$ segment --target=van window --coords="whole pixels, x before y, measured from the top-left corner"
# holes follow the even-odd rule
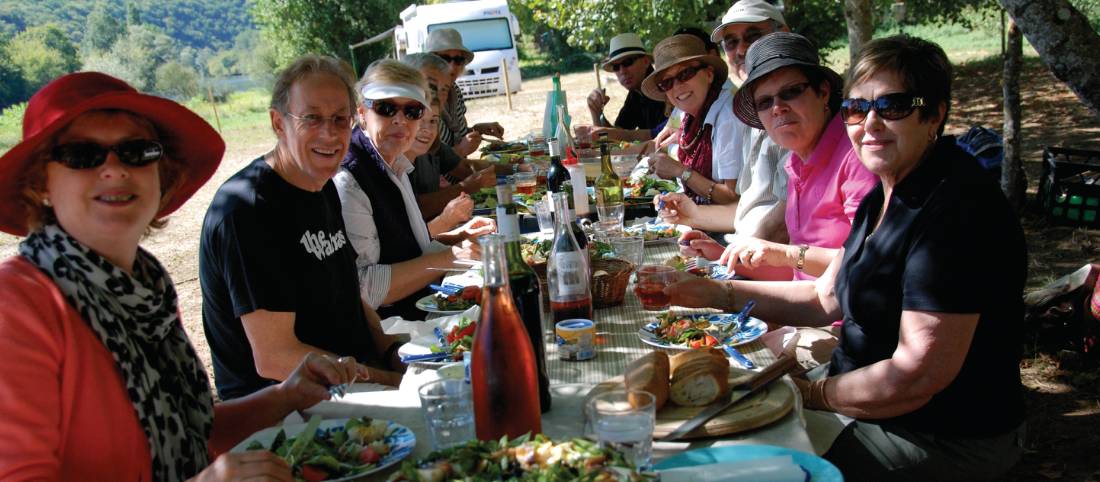
[[[453,28],[460,32],[465,47],[474,52],[483,51],[512,49],[513,43],[507,18],[491,18],[429,25],[427,28],[429,33],[439,28]]]

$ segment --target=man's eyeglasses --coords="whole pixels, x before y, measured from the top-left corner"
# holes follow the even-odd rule
[[[738,48],[739,44],[743,44],[750,45],[763,36],[772,32],[766,32],[755,29],[751,29],[746,31],[743,37],[739,38],[735,36],[731,35],[724,37],[719,41],[723,49],[728,52],[734,51]]]
[[[754,106],[757,112],[762,112],[771,109],[775,104],[775,99],[778,98],[785,102],[789,102],[801,96],[811,85],[807,82],[795,84],[782,89],[773,96],[764,96],[754,100]]]
[[[376,100],[368,99],[364,101],[364,105],[379,115],[389,118],[394,117],[400,109],[407,120],[418,120],[422,118],[427,108],[418,102],[412,102],[402,105],[396,103],[388,100]]]
[[[676,82],[684,83],[694,78],[699,71],[704,69],[707,66],[699,65],[694,65],[683,69],[674,75],[659,81],[656,84],[657,89],[661,92],[666,92],[672,88]]]
[[[330,122],[335,130],[346,130],[351,129],[353,121],[353,116],[340,114],[327,117],[314,114],[298,115],[286,111],[285,115],[298,121],[304,127],[311,130],[319,129]]]
[[[458,65],[466,65],[466,56],[451,56],[437,53],[435,55],[447,62],[451,64]]]
[[[609,64],[608,66],[612,71],[617,72],[621,69],[630,67],[638,60],[643,56],[633,56],[621,60],[617,62]]]
[[[840,113],[845,123],[851,125],[862,123],[870,111],[874,110],[882,118],[888,120],[900,120],[909,116],[916,108],[925,106],[925,98],[905,93],[885,94],[873,100],[868,100],[860,98],[850,98],[842,100]]]
[[[105,163],[109,152],[114,152],[122,164],[134,167],[143,167],[161,159],[165,152],[163,145],[156,141],[144,139],[137,139],[121,142],[111,146],[105,146],[92,142],[67,143],[56,146],[51,153],[51,160],[58,162],[71,169],[78,170],[99,167]]]

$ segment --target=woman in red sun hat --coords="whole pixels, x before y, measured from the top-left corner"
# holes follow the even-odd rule
[[[24,118],[22,142],[0,157],[0,231],[27,237],[19,244],[19,254],[0,262],[0,365],[0,434],[0,480],[225,480],[251,477],[292,481],[290,470],[281,459],[266,451],[216,456],[256,430],[276,423],[292,410],[305,408],[329,396],[324,385],[349,382],[355,367],[317,356],[307,356],[287,381],[245,398],[214,405],[206,373],[181,324],[176,292],[165,268],[138,242],[199,189],[215,171],[225,150],[224,142],[205,121],[176,102],[140,93],[120,80],[98,73],[75,73],[51,82],[31,98]]]

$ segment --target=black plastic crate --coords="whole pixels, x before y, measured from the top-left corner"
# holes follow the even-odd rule
[[[1100,228],[1100,152],[1077,149],[1056,147],[1046,147],[1043,154],[1043,167],[1038,196],[1044,212],[1056,223],[1095,228]]]

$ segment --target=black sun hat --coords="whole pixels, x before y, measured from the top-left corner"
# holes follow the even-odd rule
[[[779,69],[790,66],[804,66],[821,71],[830,83],[832,91],[839,91],[843,84],[841,76],[829,68],[821,65],[816,46],[808,38],[789,32],[775,32],[762,37],[751,45],[746,54],[745,64],[749,66],[749,71],[746,79],[735,95],[733,102],[733,107],[735,115],[748,125],[760,129],[764,129],[755,109],[752,93],[756,81]]]

